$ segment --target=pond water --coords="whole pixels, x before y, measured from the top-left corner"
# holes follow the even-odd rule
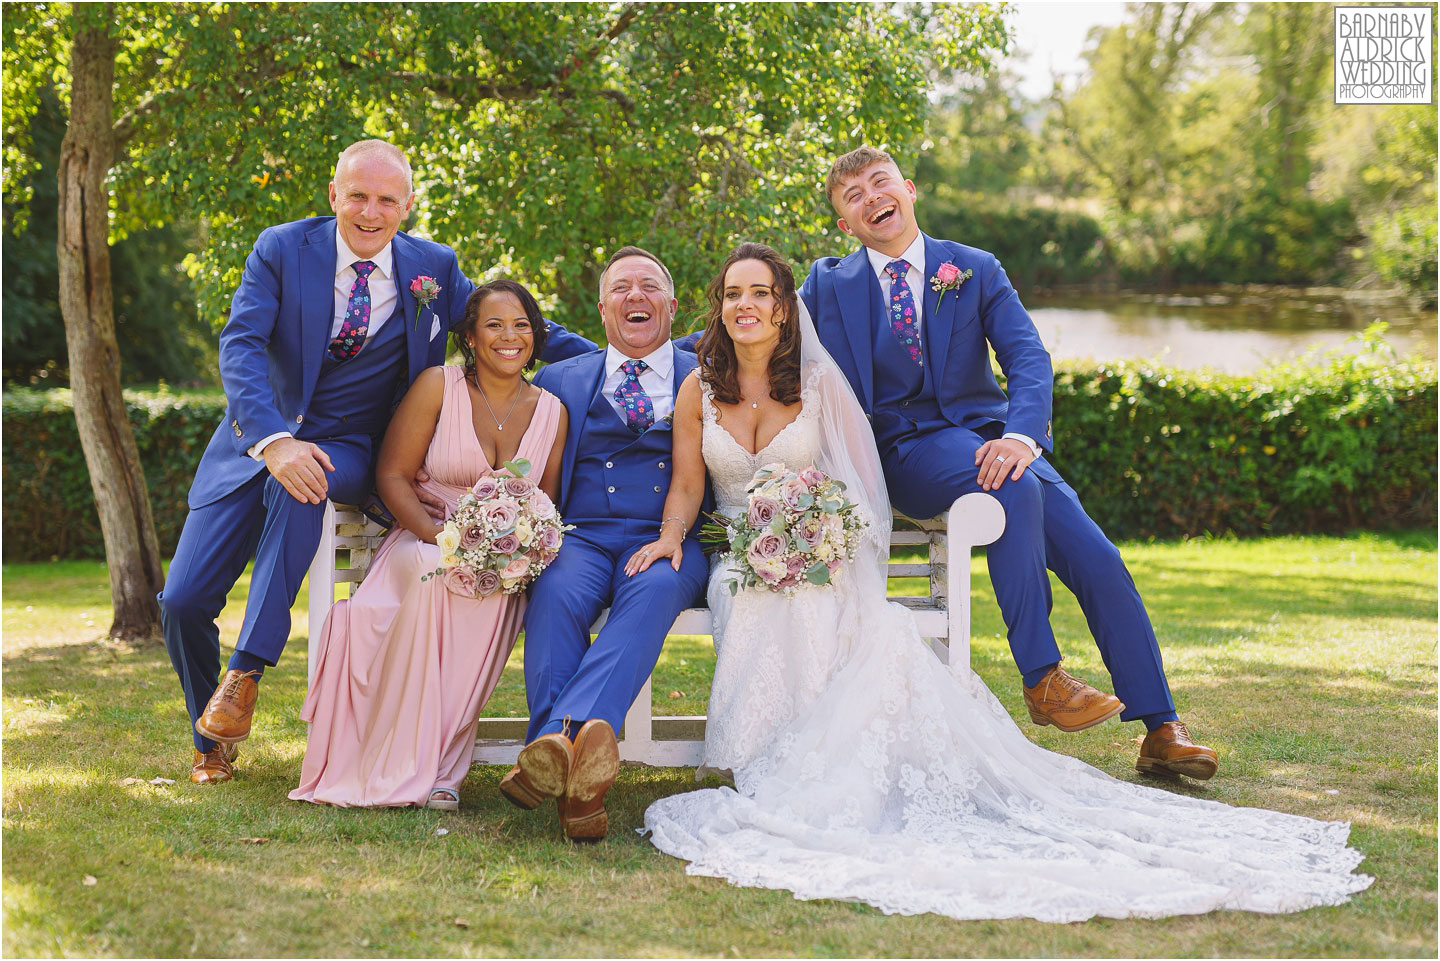
[[[1394,299],[1360,299],[1336,290],[1286,292],[1243,290],[1194,290],[1162,294],[1142,293],[1033,295],[1026,305],[1047,348],[1056,359],[1152,359],[1166,365],[1190,369],[1208,368],[1234,374],[1253,372],[1277,362],[1300,357],[1313,347],[1324,349],[1340,346],[1377,320],[1390,324],[1385,339],[1401,358],[1417,355],[1433,362],[1437,356],[1437,314]]]

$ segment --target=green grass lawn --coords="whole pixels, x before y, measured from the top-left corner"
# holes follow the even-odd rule
[[[264,681],[254,735],[243,746],[234,783],[206,788],[187,782],[190,742],[178,684],[162,649],[128,650],[99,642],[108,624],[108,581],[102,564],[5,565],[3,572],[3,953],[8,956],[516,956],[1435,956],[1436,947],[1436,540],[1429,533],[1127,545],[1123,550],[1154,618],[1182,719],[1223,757],[1219,776],[1206,784],[1168,788],[1203,797],[1353,823],[1352,840],[1377,882],[1348,905],[1274,917],[1229,912],[1159,921],[957,922],[931,916],[891,918],[860,904],[797,901],[785,892],[750,890],[693,877],[634,833],[650,800],[694,787],[693,770],[625,768],[610,796],[612,835],[601,845],[577,848],[562,842],[552,805],[532,813],[513,809],[496,791],[502,769],[477,766],[466,781],[459,815],[419,810],[336,810],[289,802],[304,750],[305,621],[302,596],[288,653]],[[656,713],[703,714],[713,655],[703,637],[670,640],[655,675]],[[1018,720],[1026,716],[982,560],[974,566],[974,666]],[[1070,735],[1023,723],[1033,740],[1131,781],[1140,725],[1111,723]],[[1106,688],[1109,682],[1074,601],[1057,585],[1054,622],[1070,671]],[[486,714],[524,716],[519,648]],[[233,641],[247,584],[240,583],[222,622],[222,638]]]

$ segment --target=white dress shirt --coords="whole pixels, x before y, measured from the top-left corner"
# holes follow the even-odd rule
[[[339,335],[348,308],[350,296],[358,275],[354,268],[355,263],[367,259],[377,266],[369,275],[368,284],[371,300],[371,314],[366,336],[367,341],[377,333],[394,312],[398,296],[398,291],[394,273],[392,242],[387,244],[378,254],[370,258],[362,258],[351,251],[337,229],[336,238],[336,271],[333,290],[331,340]],[[249,456],[257,460],[263,460],[263,449],[277,438],[293,436],[290,431],[274,433],[262,439],[248,449]]]
[[[905,277],[915,303],[916,313],[916,328],[922,346],[925,342],[923,330],[925,291],[926,287],[925,274],[926,269],[924,235],[918,231],[916,237],[899,258],[890,257],[874,249],[866,247],[866,253],[880,285],[883,300],[888,309],[892,284],[891,276],[886,267],[896,259],[903,259],[910,267]],[[1037,459],[1042,453],[1035,441],[1027,435],[1016,432],[1005,432],[1003,438],[1016,439],[1026,444]]]
[[[647,369],[640,372],[638,380],[652,402],[656,423],[674,411],[673,363],[674,359],[674,347],[667,341],[650,354],[640,359],[647,363]],[[615,396],[615,390],[626,380],[626,375],[621,368],[624,363],[633,359],[625,355],[612,346],[607,346],[605,361],[606,375],[601,387],[605,397],[622,421],[626,419],[623,407]]]

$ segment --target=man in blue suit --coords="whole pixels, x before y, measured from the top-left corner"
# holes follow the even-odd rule
[[[697,539],[687,537],[679,569],[660,563],[631,578],[624,573],[627,560],[665,524],[687,524],[686,519],[661,517],[670,482],[674,399],[681,381],[698,365],[695,356],[669,343],[677,304],[670,272],[651,252],[628,246],[614,253],[601,276],[599,306],[609,347],[543,368],[534,381],[564,402],[572,425],[564,452],[559,511],[574,526],[557,558],[534,583],[525,615],[524,661],[530,720],[526,747],[500,787],[508,799],[527,810],[556,797],[564,835],[577,842],[603,839],[609,826],[602,800],[619,770],[615,731],[654,668],[666,635],[678,613],[695,601],[704,585],[708,567]],[[609,617],[592,642],[589,627],[607,605]]]
[[[1006,511],[1006,531],[988,550],[989,569],[1033,721],[1079,731],[1114,716],[1144,722],[1147,732],[1136,767],[1148,773],[1210,778],[1219,766],[1215,751],[1194,743],[1176,715],[1152,625],[1120,554],[1084,511],[1074,491],[1042,456],[1051,448],[1052,364],[1036,330],[996,258],[985,251],[922,235],[914,219],[915,187],[883,151],[863,146],[834,161],[825,188],[841,229],[864,245],[848,257],[816,261],[800,293],[816,322],[818,334],[849,380],[872,422],[892,501],[903,513],[920,519],[938,515],[962,494],[985,490],[999,499]],[[1065,672],[1049,618],[1051,599],[1047,568],[1077,595],[1119,697],[1103,693]],[[990,348],[1007,378],[1008,398],[991,371]]]
[[[341,154],[328,194],[335,217],[312,218],[266,229],[255,242],[219,342],[219,363],[228,409],[202,457],[188,498],[189,510],[159,602],[166,646],[180,678],[195,736],[191,781],[212,783],[229,780],[237,743],[248,736],[262,672],[277,663],[289,635],[291,606],[317,547],[326,499],[358,503],[371,490],[374,455],[396,401],[421,370],[443,362],[448,330],[462,319],[471,288],[451,249],[397,231],[414,204],[410,165],[401,151],[381,140],[355,142]],[[252,556],[255,562],[245,617],[223,683],[219,684],[218,616],[228,593]],[[553,326],[547,355],[551,360],[594,348],[589,341]],[[418,296],[411,287],[426,278],[439,285],[433,294]]]

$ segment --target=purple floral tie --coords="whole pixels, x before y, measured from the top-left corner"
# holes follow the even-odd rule
[[[615,398],[622,406],[625,414],[627,426],[636,434],[642,434],[653,425],[655,420],[653,403],[638,380],[639,373],[649,368],[643,360],[628,360],[621,365],[621,369],[627,376],[616,389],[614,393]]]
[[[905,278],[910,266],[903,258],[890,262],[885,268],[892,280],[889,306],[891,327],[897,338],[915,363],[923,365],[917,322],[916,302]]]
[[[332,341],[329,348],[331,355],[337,360],[347,360],[356,355],[363,345],[367,334],[371,310],[371,299],[368,284],[368,277],[378,266],[370,261],[359,261],[353,265],[357,278],[352,288],[340,331]]]

